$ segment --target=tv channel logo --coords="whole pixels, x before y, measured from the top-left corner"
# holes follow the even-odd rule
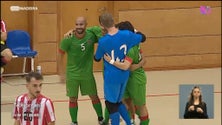
[[[211,14],[211,7],[209,6],[200,6],[200,10],[201,14],[206,15]]]
[[[18,11],[22,10],[27,11],[34,10],[38,10],[38,8],[36,7],[26,7],[14,6],[10,6],[10,10],[13,11]]]

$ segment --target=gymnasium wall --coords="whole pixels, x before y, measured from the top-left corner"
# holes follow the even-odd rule
[[[164,1],[160,2],[150,1],[83,1],[14,1],[3,1],[1,4],[1,18],[4,19],[7,24],[7,30],[20,29],[27,30],[31,34],[32,40],[32,48],[38,51],[38,55],[35,59],[35,66],[41,65],[44,74],[56,74],[64,67],[59,59],[58,49],[59,43],[63,37],[63,34],[74,27],[74,21],[77,16],[85,16],[88,20],[88,26],[99,25],[98,20],[98,16],[104,11],[108,11],[112,13],[116,22],[127,20],[131,21],[136,28],[147,35],[147,42],[141,45],[148,62],[144,65],[146,70],[162,70],[196,68],[217,67],[221,67],[221,3],[218,1],[195,1],[191,2],[185,1],[180,2],[178,1]],[[21,71],[22,67],[22,59],[13,59],[5,68],[5,73],[8,73]],[[38,11],[30,11],[10,12],[9,7],[13,5],[24,6],[34,6],[38,7]],[[205,15],[200,13],[199,8],[201,5],[206,6],[210,6],[212,10],[211,14]],[[102,62],[98,63],[94,63],[94,71],[102,71]],[[64,59],[63,62],[67,62]]]
[[[40,65],[42,68],[42,72],[46,74],[56,74],[58,70],[58,61],[57,63],[58,57],[58,44],[60,31],[59,26],[60,17],[59,10],[59,2],[57,1],[35,1],[30,4],[34,6],[38,7],[38,11],[31,11],[34,13],[31,13],[31,17],[33,17],[32,22],[31,20],[32,24],[33,30],[32,28],[33,42],[33,48],[38,51],[38,55],[36,58],[36,65]]]
[[[28,19],[28,13],[27,11],[15,13],[15,12],[10,11],[10,6],[14,5],[23,6],[28,6],[28,3],[25,1],[1,1],[1,19],[5,20],[6,26],[7,31],[19,29],[27,31],[29,30]],[[22,71],[23,59],[17,58],[19,59],[14,59],[6,65],[4,69],[5,69],[5,73],[9,73],[14,72],[12,73],[17,73]],[[28,62],[30,62],[29,59]]]
[[[61,31],[60,38],[62,38],[65,33],[70,30],[70,29],[75,27],[75,21],[76,17],[81,16],[82,16],[86,17],[88,25],[86,26],[90,26],[99,25],[98,18],[101,13],[105,11],[113,12],[113,2],[111,1],[96,1],[98,2],[92,1],[85,1],[77,2],[71,1],[67,1],[65,2],[61,2],[61,14],[60,12],[61,18],[61,23],[60,27]],[[95,62],[94,60],[94,70],[97,71],[99,70],[100,72],[102,69],[102,61],[100,62]],[[95,49],[96,51],[97,44],[95,45]],[[64,69],[64,66],[63,67]]]
[[[147,35],[147,42],[141,45],[145,56],[148,62],[145,66],[146,69],[158,69],[178,69],[197,68],[216,67],[221,66],[221,5],[211,2],[197,2],[167,2],[160,4],[156,4],[160,2],[140,2],[142,3],[134,2],[130,2],[126,5],[121,2],[114,4],[121,7],[115,7],[119,10],[118,12],[119,20],[130,20],[134,25],[137,29],[141,31]],[[210,6],[211,10],[211,13],[205,15],[200,12],[200,6]],[[127,6],[123,9],[121,5]],[[138,6],[141,5],[141,8]]]

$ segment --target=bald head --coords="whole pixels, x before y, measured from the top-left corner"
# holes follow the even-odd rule
[[[86,22],[86,18],[82,16],[80,16],[76,18],[76,22],[86,23],[84,24],[88,23]]]
[[[86,18],[81,16],[76,18],[75,27],[77,34],[84,34],[85,32],[85,30],[87,25]]]

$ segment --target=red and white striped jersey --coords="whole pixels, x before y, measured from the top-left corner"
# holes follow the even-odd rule
[[[1,32],[6,32],[6,26],[3,20],[1,20]]]
[[[52,101],[48,98],[42,95],[40,95],[36,98],[32,100],[29,100],[27,94],[23,94],[23,95],[18,96],[15,101],[14,106],[13,112],[12,114],[14,119],[19,120],[21,125],[47,125],[47,123],[54,121],[55,121],[55,117],[54,108]]]

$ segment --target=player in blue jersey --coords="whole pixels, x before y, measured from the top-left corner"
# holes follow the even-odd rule
[[[135,111],[136,111],[138,116],[139,116],[140,121],[140,125],[148,125],[149,123],[149,116],[148,111],[146,105],[146,82],[147,80],[145,72],[143,68],[144,63],[145,65],[146,60],[143,56],[140,46],[141,45],[136,45],[129,50],[127,54],[127,57],[130,57],[133,61],[129,69],[130,69],[130,75],[127,84],[124,96],[124,101],[123,99],[124,105],[125,103],[128,108],[129,112],[129,114],[131,117],[131,124],[134,125],[135,125]],[[129,30],[133,32],[135,32],[136,31],[133,26],[129,21],[124,21],[126,22],[121,22],[115,26],[117,27],[121,30]],[[104,58],[108,63],[111,59],[111,58],[107,53],[104,57]],[[119,66],[120,62],[119,63],[115,63],[115,66],[120,68]],[[135,105],[135,109],[134,107]]]
[[[127,58],[126,54],[130,48],[134,47],[133,46],[145,41],[146,37],[139,32],[137,32],[137,34],[127,30],[119,30],[115,27],[114,22],[112,15],[108,13],[103,13],[105,14],[100,15],[99,20],[101,26],[106,29],[108,33],[101,38],[100,38],[95,56],[95,60],[98,61],[106,54],[111,55],[112,60],[109,62],[104,61],[104,87],[105,103],[108,110],[112,125],[119,125],[120,118],[119,118],[121,114],[127,125],[131,125],[130,120],[126,107],[121,102],[125,89],[127,81],[129,76],[129,71],[128,69],[133,61],[129,58]],[[118,61],[124,63],[121,63],[121,69],[114,66],[114,63],[118,63]]]

